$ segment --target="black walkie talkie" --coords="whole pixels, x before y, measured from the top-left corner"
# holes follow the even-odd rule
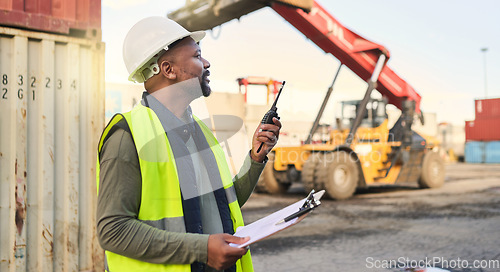
[[[261,124],[274,124],[273,119],[275,116],[277,119],[281,119],[280,118],[277,113],[277,109],[276,105],[282,90],[285,84],[285,80],[284,82],[283,80],[282,85],[274,102],[271,108],[264,116],[261,122]],[[262,142],[257,151],[257,153],[259,153],[264,143]]]

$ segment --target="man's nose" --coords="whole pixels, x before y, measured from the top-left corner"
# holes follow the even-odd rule
[[[204,69],[208,69],[210,66],[210,62],[204,58],[202,58],[203,66],[204,64]]]

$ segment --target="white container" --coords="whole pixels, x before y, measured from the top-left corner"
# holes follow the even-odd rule
[[[455,156],[460,157],[465,155],[465,144],[466,140],[465,127],[463,126],[455,125],[448,123],[440,123],[438,129],[438,139],[441,143],[442,148],[449,153],[452,151]]]
[[[104,125],[104,44],[100,42],[49,34],[0,27],[0,221],[0,271],[103,271],[103,252],[96,239],[95,231],[96,175],[96,153],[98,140]]]

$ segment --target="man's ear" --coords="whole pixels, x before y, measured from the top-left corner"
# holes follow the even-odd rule
[[[175,80],[176,78],[176,74],[170,62],[166,60],[164,60],[160,63],[159,67],[160,69],[160,73],[165,77],[170,80]]]

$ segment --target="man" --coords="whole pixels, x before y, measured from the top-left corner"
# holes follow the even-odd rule
[[[276,145],[281,124],[275,117],[274,124],[261,124],[253,134],[252,147],[239,174],[232,180],[221,148],[208,127],[192,115],[189,105],[193,100],[201,96],[209,97],[211,91],[208,80],[210,63],[202,57],[198,42],[205,36],[204,32],[189,32],[173,21],[162,17],[151,17],[142,20],[132,27],[124,41],[124,59],[130,75],[129,79],[144,84],[145,90],[142,101],[130,112],[114,116],[104,131],[99,146],[98,179],[97,231],[101,246],[106,250],[106,270],[111,271],[253,271],[248,249],[232,247],[228,243],[242,244],[249,239],[232,236],[236,228],[243,225],[240,208],[249,197],[267,160],[266,155]],[[256,152],[262,142],[265,147]]]

